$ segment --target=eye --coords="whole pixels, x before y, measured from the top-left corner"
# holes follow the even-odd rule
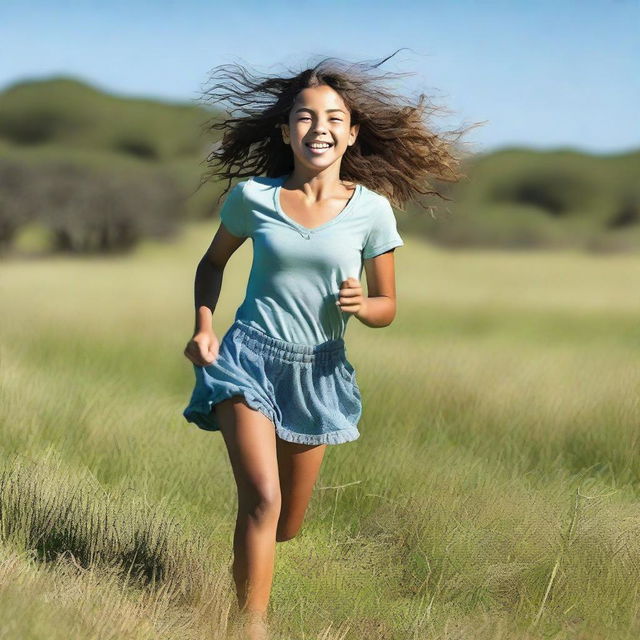
[[[303,116],[298,119],[298,121],[310,120],[311,118],[307,116]],[[342,122],[342,119],[338,117],[332,117],[331,120],[335,120],[339,122]]]

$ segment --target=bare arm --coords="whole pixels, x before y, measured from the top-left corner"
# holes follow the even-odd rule
[[[217,305],[221,290],[224,269],[216,265],[204,255],[198,264],[196,271],[194,286],[195,312],[194,335],[213,326],[213,314]]]
[[[367,281],[367,297],[363,299],[363,303],[360,309],[355,315],[362,323],[372,328],[389,326],[396,316],[396,297],[394,251],[390,250],[373,258],[365,259],[364,264]]]
[[[194,290],[195,318],[193,336],[184,350],[184,355],[194,363],[203,366],[212,362],[217,355],[218,342],[213,329],[213,315],[219,300],[225,266],[231,256],[244,242],[247,238],[234,236],[221,223],[209,247],[197,266],[195,275]]]
[[[364,296],[360,281],[354,277],[350,277],[341,283],[339,297],[337,303],[342,311],[351,313],[367,326],[374,328],[388,326],[394,319],[396,312],[396,299],[393,249],[364,261],[367,279],[367,296]]]

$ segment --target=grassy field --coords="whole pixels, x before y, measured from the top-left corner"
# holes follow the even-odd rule
[[[364,403],[359,441],[329,448],[303,530],[295,539],[278,545],[271,605],[275,640],[559,639],[640,638],[640,366],[640,256],[586,256],[578,253],[448,252],[427,248],[408,239],[396,253],[399,305],[396,321],[385,329],[370,329],[351,318],[346,336],[350,361],[355,365]],[[181,355],[193,325],[192,290],[194,270],[216,227],[212,223],[191,226],[174,246],[147,244],[129,259],[15,259],[0,265],[2,308],[0,355],[0,639],[222,639],[232,599],[231,547],[236,505],[235,485],[221,435],[201,431],[181,418],[193,385],[192,365]],[[221,338],[243,297],[251,250],[247,242],[229,264],[215,326]]]

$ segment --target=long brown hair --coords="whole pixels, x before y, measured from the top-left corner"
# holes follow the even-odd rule
[[[340,179],[361,184],[387,197],[392,204],[403,210],[404,204],[420,195],[435,195],[444,200],[451,200],[437,191],[429,182],[430,177],[446,182],[457,182],[466,175],[459,172],[462,154],[455,144],[467,128],[436,134],[427,122],[439,109],[421,92],[416,105],[382,85],[384,79],[412,75],[407,73],[389,73],[376,76],[371,73],[397,52],[377,63],[347,63],[336,58],[324,58],[314,66],[297,73],[289,69],[289,74],[260,76],[249,72],[240,64],[219,65],[210,74],[211,86],[203,92],[204,101],[212,103],[227,101],[234,107],[227,118],[212,117],[204,126],[205,131],[222,131],[221,139],[205,159],[210,170],[203,177],[201,184],[217,177],[228,179],[228,184],[221,197],[228,192],[233,179],[262,175],[276,177],[293,172],[294,158],[290,146],[283,142],[280,126],[288,121],[289,113],[299,92],[305,88],[326,84],[341,96],[351,113],[351,124],[360,124],[357,140],[341,158]]]

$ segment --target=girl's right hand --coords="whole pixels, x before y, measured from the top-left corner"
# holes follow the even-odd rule
[[[187,344],[184,350],[184,354],[190,361],[199,366],[207,366],[213,363],[217,359],[219,348],[219,341],[213,330],[206,330],[195,334]]]

